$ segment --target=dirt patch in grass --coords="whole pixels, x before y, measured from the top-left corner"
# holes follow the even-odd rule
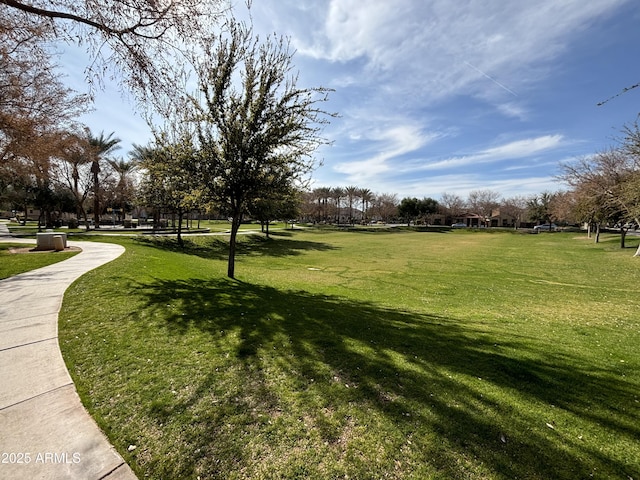
[[[9,254],[23,254],[34,253],[38,254],[47,253],[56,253],[56,250],[38,250],[32,247],[27,247],[17,248],[13,247],[8,249]],[[65,248],[62,252],[79,252],[83,249],[74,246]]]

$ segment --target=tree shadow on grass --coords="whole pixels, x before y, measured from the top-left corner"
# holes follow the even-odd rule
[[[237,256],[248,255],[282,257],[299,255],[306,251],[326,251],[338,249],[334,246],[323,242],[292,240],[289,235],[283,234],[277,236],[280,238],[271,238],[258,234],[249,234],[245,235],[239,235],[236,250]],[[167,251],[182,253],[208,259],[223,260],[228,257],[229,247],[228,241],[225,237],[212,236],[208,237],[200,237],[197,241],[185,238],[182,246],[178,243],[177,239],[169,237],[146,237],[136,238],[136,242],[152,247]]]
[[[611,452],[562,431],[567,425],[554,425],[555,412],[563,412],[563,418],[576,417],[624,444],[640,437],[636,386],[610,371],[594,369],[571,357],[538,350],[534,343],[518,337],[490,338],[474,325],[435,315],[409,313],[336,297],[284,290],[223,279],[164,280],[132,287],[132,294],[146,299],[146,309],[162,311],[169,337],[188,336],[194,331],[206,334],[208,348],[226,350],[233,360],[225,372],[205,371],[187,397],[168,405],[157,406],[151,414],[163,421],[198,410],[197,427],[186,429],[182,441],[199,454],[188,467],[181,463],[181,471],[161,472],[173,478],[202,474],[223,478],[249,465],[272,448],[274,465],[287,456],[289,463],[275,470],[288,479],[296,476],[380,478],[384,476],[419,478],[434,473],[445,478],[482,477],[560,479],[589,478],[628,478],[638,474],[638,460],[612,456]],[[330,474],[311,463],[319,455],[336,460]],[[375,449],[365,442],[374,438],[379,442]],[[220,393],[220,385],[229,385],[229,392]]]
[[[296,231],[300,231],[302,230],[294,229],[289,229],[281,230],[283,229],[278,229],[276,230],[270,230],[269,233],[270,236],[275,237],[289,238],[294,236],[294,232]]]

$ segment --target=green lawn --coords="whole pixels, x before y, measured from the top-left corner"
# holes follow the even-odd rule
[[[44,231],[46,230],[43,226],[40,230],[37,222],[32,221],[28,221],[25,225],[17,222],[9,222],[7,225],[9,229],[13,234],[25,236],[32,236],[35,238],[36,234],[40,231]],[[82,232],[87,231],[83,228],[71,229],[66,228],[62,228],[48,229],[58,232],[71,233],[78,232]]]
[[[33,245],[29,245],[20,243],[0,243],[0,279],[2,279],[59,262],[68,259],[79,252],[51,252],[25,253],[10,253],[12,248],[24,249],[29,247],[35,248],[35,241]]]
[[[243,236],[234,281],[226,278],[226,245],[218,236],[193,239],[182,253],[172,240],[109,239],[127,246],[127,252],[115,261],[84,276],[67,291],[60,319],[60,342],[66,362],[85,405],[140,478],[195,479],[327,478],[496,479],[640,479],[640,262],[630,249],[620,250],[614,236],[597,245],[577,234],[522,234],[461,231],[438,233],[306,230],[276,232],[271,241],[259,236]]]
[[[209,228],[211,232],[225,232],[229,231],[231,227],[231,222],[224,220],[203,220],[199,222],[200,228]],[[261,227],[260,223],[243,223],[240,227],[240,231],[261,231]],[[290,228],[290,226],[281,222],[270,224],[270,231]],[[198,222],[194,220],[193,225],[197,227]]]

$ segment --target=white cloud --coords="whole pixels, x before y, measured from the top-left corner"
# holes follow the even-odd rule
[[[497,110],[506,117],[524,121],[528,119],[529,113],[528,109],[519,104],[515,102],[510,102],[508,103],[501,103],[496,106]]]
[[[420,166],[412,165],[411,169],[422,170],[434,170],[452,168],[457,168],[465,166],[490,163],[512,159],[514,160],[528,157],[532,157],[543,152],[559,148],[564,145],[562,135],[546,135],[538,137],[514,141],[503,145],[486,149],[469,155],[453,157],[439,161],[426,163]]]
[[[539,152],[555,148],[561,145],[563,139],[562,135],[547,135],[530,139],[519,140],[503,145],[485,150],[479,155],[491,159],[520,158],[524,156],[530,156]]]
[[[263,0],[253,3],[252,14],[255,30],[262,36],[275,32],[290,37],[296,69],[300,69],[300,87],[324,85],[335,88],[326,107],[341,114],[322,133],[334,143],[318,152],[325,165],[313,174],[325,186],[356,184],[376,191],[437,198],[445,190],[465,196],[474,189],[489,188],[508,196],[556,189],[553,166],[563,158],[588,153],[601,141],[611,143],[606,132],[629,116],[614,109],[625,101],[612,102],[591,117],[584,104],[593,105],[608,94],[585,90],[599,82],[600,92],[617,91],[611,82],[633,83],[637,68],[624,62],[602,57],[607,41],[622,51],[638,37],[628,12],[635,12],[631,0],[536,0],[527,3],[510,0],[366,0]],[[132,114],[132,108],[107,91],[90,123],[93,130],[115,131],[124,143],[144,143],[148,133],[143,122]],[[617,31],[620,21],[627,26]],[[548,135],[530,132],[558,132]]]
[[[376,128],[369,130],[360,130],[351,132],[351,138],[357,141],[360,145],[364,144],[366,149],[363,153],[368,157],[364,159],[336,164],[333,170],[347,175],[350,182],[365,181],[390,171],[394,171],[397,167],[393,166],[393,160],[409,153],[417,151],[438,137],[439,134],[430,132],[426,133],[417,125],[409,123],[383,129]],[[367,155],[367,152],[375,152]]]
[[[562,53],[571,39],[594,20],[607,14],[628,0],[563,0],[540,0],[533,2],[494,1],[406,0],[368,0],[331,0],[325,8],[323,31],[309,35],[300,30],[293,35],[299,54],[333,62],[348,62],[362,58],[366,59],[362,81],[372,83],[387,82],[390,89],[397,92],[420,91],[425,101],[437,99],[460,93],[476,95],[485,98],[506,98],[537,81],[540,75],[546,74],[545,63]],[[322,9],[315,8],[312,15],[318,15]],[[506,113],[514,113],[514,105]]]
[[[527,176],[519,178],[497,179],[487,176],[472,174],[463,174],[451,175],[446,175],[415,178],[406,182],[402,186],[402,196],[416,197],[420,198],[427,196],[437,199],[444,193],[454,193],[465,199],[473,190],[484,189],[499,192],[503,198],[538,194],[544,191],[556,191],[561,187],[553,176]],[[375,186],[381,191],[394,191],[382,182]]]

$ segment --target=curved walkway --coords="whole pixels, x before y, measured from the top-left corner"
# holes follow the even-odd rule
[[[137,478],[83,407],[64,363],[58,344],[58,316],[64,292],[72,282],[88,271],[113,260],[125,251],[120,245],[89,242],[69,242],[69,245],[82,248],[82,252],[66,261],[11,277],[0,281],[0,479],[43,479],[132,480]],[[22,240],[9,237],[5,226],[0,224],[0,241],[22,243]]]

